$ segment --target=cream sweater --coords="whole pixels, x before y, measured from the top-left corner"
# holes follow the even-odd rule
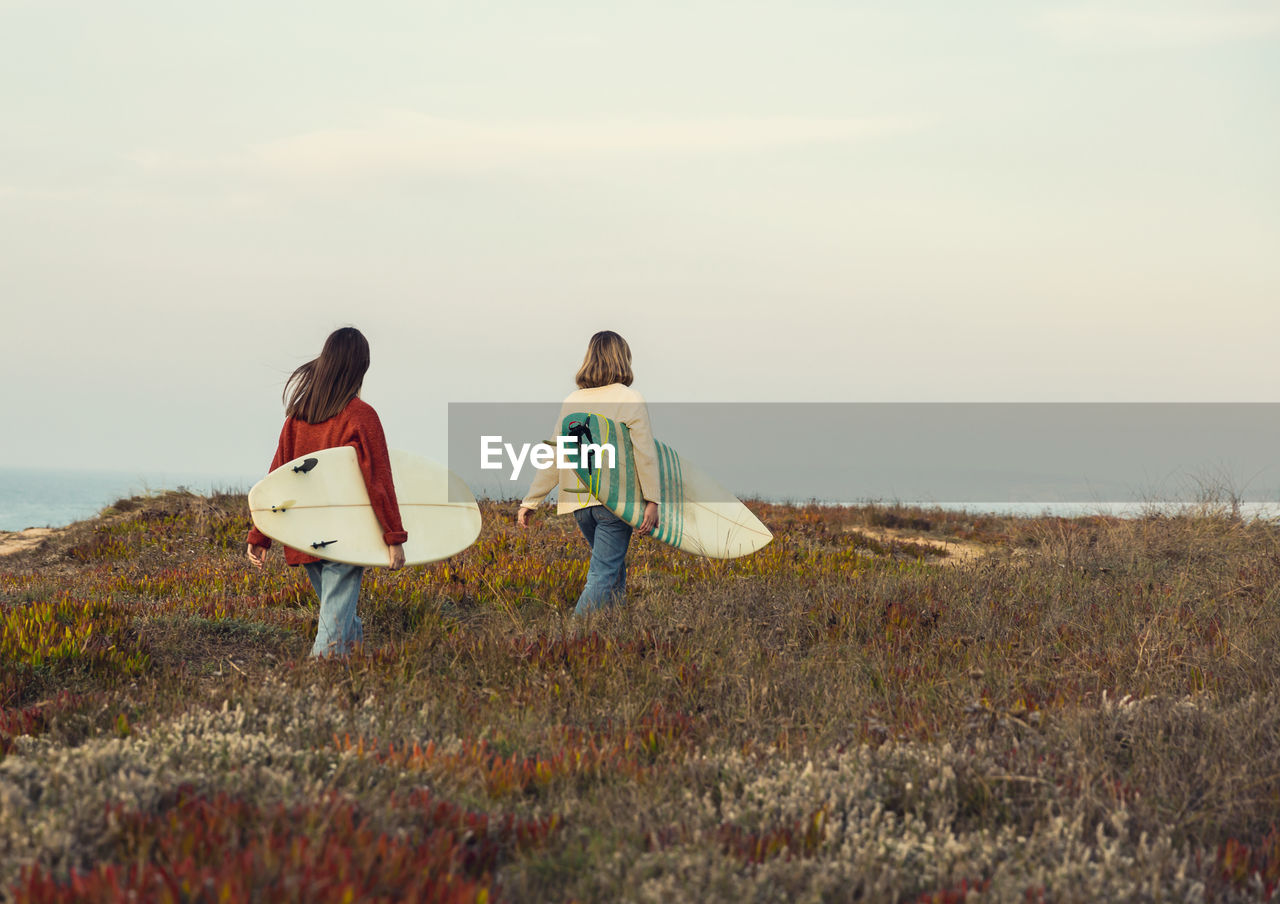
[[[563,417],[576,412],[594,413],[624,424],[629,428],[635,465],[643,496],[646,501],[660,502],[658,458],[645,401],[637,391],[620,382],[601,387],[576,390],[565,399],[551,436],[559,435]],[[531,486],[521,505],[532,509],[537,507],[558,484],[557,514],[564,514],[601,503],[587,491],[575,473],[568,469],[560,471],[553,467],[537,471]]]

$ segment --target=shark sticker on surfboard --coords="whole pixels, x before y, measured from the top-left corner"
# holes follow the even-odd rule
[[[695,465],[666,444],[656,440],[661,498],[658,525],[650,536],[688,553],[710,558],[725,559],[746,556],[764,547],[773,539],[770,531],[746,506]],[[623,424],[598,414],[577,411],[562,418],[561,435],[576,438],[580,452],[585,443],[614,446],[613,462],[607,455],[578,455],[574,470],[585,489],[622,520],[637,528],[643,521],[645,503],[641,494],[628,427]]]
[[[386,566],[388,555],[382,529],[373,510],[353,447],[345,446],[309,453],[272,471],[249,491],[248,499],[253,524],[267,536],[287,546],[324,559],[361,566]],[[468,548],[479,536],[482,515],[467,485],[443,465],[401,450],[390,450],[391,472],[403,523],[409,537],[403,547],[407,566],[446,559]]]

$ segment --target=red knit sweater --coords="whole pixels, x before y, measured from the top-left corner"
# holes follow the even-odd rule
[[[383,540],[389,546],[403,543],[408,539],[402,522],[392,478],[389,456],[381,423],[374,409],[358,398],[353,398],[339,414],[328,420],[313,425],[290,415],[285,421],[270,470],[311,452],[348,445],[354,448],[375,515],[384,530]],[[287,546],[284,554],[289,565],[297,565],[322,560]],[[273,541],[255,528],[250,529],[247,540],[249,544],[269,548]]]

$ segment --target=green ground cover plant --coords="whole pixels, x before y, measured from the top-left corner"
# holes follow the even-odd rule
[[[750,504],[777,538],[756,556],[729,562],[700,561],[650,541],[635,541],[627,607],[582,621],[569,615],[585,575],[588,552],[569,519],[546,518],[531,532],[516,528],[511,506],[484,503],[485,527],[475,547],[445,563],[367,576],[361,607],[367,644],[350,662],[310,662],[316,601],[302,574],[279,561],[258,573],[243,560],[244,496],[172,493],[131,500],[49,538],[42,548],[0,558],[0,901],[293,901],[1264,901],[1280,899],[1280,529],[1214,506],[1142,517],[1012,518],[900,507]]]

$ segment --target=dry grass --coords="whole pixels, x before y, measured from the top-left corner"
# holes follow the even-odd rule
[[[704,563],[647,541],[634,548],[627,607],[581,622],[568,615],[585,571],[586,551],[568,519],[545,519],[534,532],[518,532],[508,510],[488,507],[481,542],[454,561],[395,575],[371,572],[361,606],[367,649],[348,663],[307,662],[315,604],[302,576],[279,565],[260,575],[242,565],[243,497],[171,495],[126,504],[0,563],[0,616],[11,631],[49,602],[67,599],[111,615],[77,647],[7,645],[0,704],[0,883],[13,901],[69,891],[72,869],[93,875],[101,901],[179,869],[155,840],[157,819],[201,849],[195,821],[210,800],[253,802],[218,841],[247,858],[236,873],[262,896],[287,879],[315,899],[396,896],[357,861],[336,878],[315,859],[273,860],[266,853],[294,836],[318,851],[365,845],[452,880],[421,900],[1270,900],[1280,879],[1280,664],[1280,533],[1216,510],[1145,518],[1000,518],[910,509],[753,505],[778,539],[750,560]],[[394,803],[426,789],[446,811],[424,828]],[[468,857],[463,823],[482,818],[526,827],[488,830],[484,858]],[[105,865],[141,862],[153,872],[105,879]],[[213,861],[183,867],[217,885],[220,867]],[[366,829],[333,833],[334,807]],[[945,542],[985,551],[957,563]],[[132,671],[106,666],[131,656]]]

